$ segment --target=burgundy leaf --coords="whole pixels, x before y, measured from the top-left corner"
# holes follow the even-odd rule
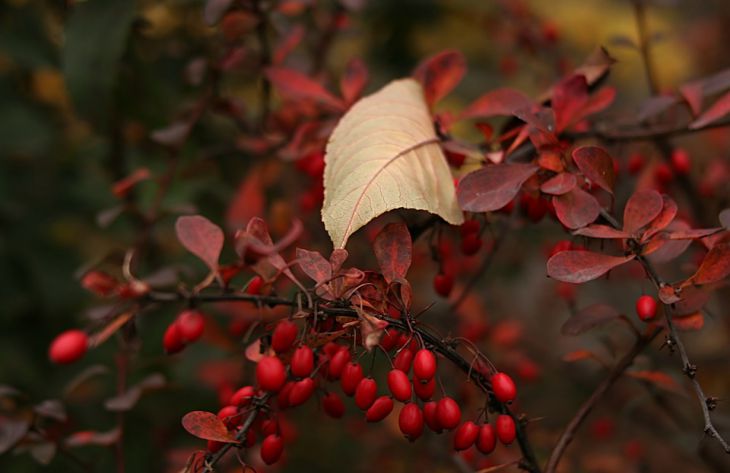
[[[366,65],[360,58],[354,58],[349,61],[345,70],[340,80],[340,90],[346,104],[350,105],[356,101],[360,96],[364,88],[368,81],[369,73]]]
[[[693,284],[700,285],[719,281],[730,275],[730,233],[727,233],[718,241],[715,244],[705,256],[700,266],[696,272],[690,279]]]
[[[462,53],[457,50],[445,50],[430,57],[421,62],[413,72],[413,77],[421,83],[423,87],[427,104],[431,107],[437,102],[448,94],[462,79],[466,71],[466,62]]]
[[[697,129],[709,125],[730,113],[730,91],[722,96],[699,117],[693,122],[689,126],[690,129]]]
[[[30,422],[26,419],[16,419],[0,415],[0,455],[6,452],[16,445],[26,434],[30,426]]]
[[[724,227],[715,227],[717,228],[703,229],[690,229],[684,230],[670,231],[665,234],[665,238],[672,240],[690,240],[699,239],[715,234],[724,230]]]
[[[670,376],[664,372],[656,371],[648,371],[627,371],[627,375],[635,379],[651,383],[663,389],[675,392],[682,393],[683,391],[680,385]]]
[[[305,250],[297,247],[296,254],[297,262],[303,272],[318,284],[321,284],[332,279],[332,264],[318,252]]]
[[[647,240],[660,231],[664,229],[673,222],[678,210],[677,204],[667,194],[662,195],[663,203],[662,211],[660,213],[647,227],[642,237],[643,241]]]
[[[332,267],[333,273],[339,272],[342,265],[349,255],[348,251],[344,249],[334,249],[331,254],[329,260]]]
[[[66,410],[64,404],[60,400],[54,399],[48,399],[34,406],[34,411],[38,414],[44,417],[53,419],[61,422],[65,422],[67,418]]]
[[[575,149],[572,154],[573,159],[576,164],[584,176],[608,192],[612,194],[615,183],[615,178],[613,160],[604,149],[593,146],[584,146]]]
[[[65,439],[64,444],[68,447],[78,447],[90,445],[101,446],[110,446],[116,443],[121,435],[121,430],[117,427],[107,432],[85,431],[80,431],[70,435]]]
[[[704,317],[702,312],[695,312],[695,313],[683,316],[677,316],[673,317],[673,323],[675,327],[679,330],[684,331],[698,331],[702,329],[704,325]]]
[[[597,303],[582,309],[568,319],[561,327],[561,333],[564,335],[569,335],[573,336],[581,334],[598,326],[604,324],[621,316],[621,314],[615,307],[602,303]]]
[[[236,443],[237,441],[234,435],[229,431],[221,420],[213,413],[202,411],[193,411],[185,415],[182,420],[182,424],[186,431],[196,437],[206,440],[210,440],[228,443]]]
[[[561,222],[568,228],[573,229],[583,227],[593,222],[597,218],[600,213],[600,205],[596,199],[590,194],[580,188],[576,188],[566,194],[553,197],[553,202],[557,216]]]
[[[691,240],[669,240],[666,233],[660,233],[645,243],[642,249],[642,254],[648,255],[650,261],[654,263],[661,263],[670,261],[681,255],[691,244]],[[666,228],[671,232],[677,231],[678,232],[689,230],[691,226],[683,221],[676,221]]]
[[[384,227],[382,231],[376,236],[374,243],[374,249],[377,260],[382,273],[385,279],[389,283],[398,278],[404,278],[411,264],[412,256],[412,240],[410,234],[406,225],[402,223],[390,223]]]
[[[159,389],[165,386],[166,382],[164,376],[158,373],[155,373],[148,376],[137,384],[129,388],[124,392],[112,398],[107,399],[104,404],[107,409],[114,412],[122,412],[130,410],[137,404],[143,393],[152,390]]]
[[[544,117],[538,117],[534,112],[537,104],[521,92],[510,88],[499,88],[484,94],[463,110],[460,117],[462,119],[479,118],[486,118],[494,116],[514,116],[538,128],[545,129],[550,128],[552,124]]]
[[[204,217],[197,215],[192,216],[183,216],[178,218],[175,225],[176,232],[178,239],[185,248],[203,261],[212,271],[216,271],[218,267],[218,260],[224,244],[224,234],[220,227],[214,224]]]
[[[619,257],[586,251],[562,251],[552,256],[547,263],[547,270],[548,276],[564,282],[575,283],[583,283],[598,278],[613,268],[632,260],[636,256],[632,255]]]
[[[661,195],[656,191],[652,189],[644,189],[636,192],[630,197],[624,210],[624,230],[628,233],[632,234],[648,224],[658,216],[663,208],[664,202]]]
[[[577,183],[575,175],[567,172],[563,172],[556,175],[543,183],[539,189],[544,193],[554,195],[560,195],[565,194],[571,191],[576,187]]]
[[[156,130],[151,133],[150,138],[156,143],[173,148],[179,148],[185,141],[192,128],[193,124],[189,121],[179,121],[171,124],[165,128]]]
[[[265,74],[271,83],[284,95],[291,98],[309,99],[322,104],[337,111],[341,111],[345,108],[342,101],[324,88],[322,85],[302,73],[292,69],[281,67],[270,67],[266,69]]]
[[[611,239],[625,239],[630,237],[630,235],[622,230],[618,230],[609,226],[598,224],[593,224],[574,231],[573,234],[594,238]]]
[[[459,181],[457,192],[457,198],[460,205],[463,210],[474,212],[483,212],[497,210],[508,204],[516,195],[524,182],[537,172],[538,167],[530,164],[501,164],[499,165],[488,165],[467,175]]]
[[[577,117],[575,118],[576,122],[581,120],[590,115],[600,112],[609,106],[613,101],[616,95],[616,89],[612,87],[604,87],[589,97],[587,102],[583,108],[580,111]]]
[[[306,29],[301,25],[297,25],[293,27],[278,41],[276,46],[272,55],[272,64],[277,65],[281,65],[291,53],[303,40],[306,34]]]
[[[551,103],[555,114],[556,130],[559,132],[564,130],[574,123],[575,119],[583,107],[587,104],[588,94],[586,77],[578,74],[574,74],[560,81],[554,88]]]

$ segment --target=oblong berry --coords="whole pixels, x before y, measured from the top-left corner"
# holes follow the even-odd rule
[[[504,373],[498,372],[491,376],[490,380],[495,397],[498,401],[504,403],[509,402],[515,399],[517,392],[515,384],[511,377]]]
[[[262,389],[273,392],[279,391],[283,386],[286,380],[286,374],[284,366],[280,359],[274,356],[264,356],[259,362],[256,368],[256,379],[259,386]]]
[[[364,377],[362,368],[359,363],[353,362],[348,362],[344,368],[340,379],[341,387],[344,393],[349,396],[353,396],[359,383]]]
[[[407,376],[402,370],[396,369],[392,369],[388,374],[387,382],[390,390],[394,398],[399,401],[404,402],[410,399],[411,397],[412,390],[410,381]]]
[[[277,462],[281,457],[283,450],[283,443],[281,437],[275,434],[271,434],[264,438],[262,442],[260,452],[261,458],[266,465],[271,465]]]
[[[461,409],[454,399],[447,396],[438,401],[437,409],[437,413],[440,427],[446,430],[452,430],[458,426],[461,420]]]
[[[382,420],[389,415],[393,408],[393,403],[392,399],[386,396],[382,396],[375,400],[375,401],[372,405],[366,412],[366,418],[367,422],[378,422]]]
[[[416,378],[427,381],[431,379],[435,376],[437,365],[436,357],[433,352],[427,349],[420,349],[416,354],[413,361],[413,372]]]
[[[322,403],[323,409],[326,414],[333,418],[337,419],[341,418],[344,414],[345,408],[344,404],[340,396],[333,392],[330,392],[323,397]]]
[[[371,407],[376,398],[377,392],[377,385],[374,379],[370,378],[363,378],[358,384],[355,393],[355,405],[362,410],[366,410]]]
[[[495,449],[497,440],[495,430],[492,425],[487,423],[482,425],[479,430],[479,434],[476,443],[476,447],[481,453],[485,454],[489,454]]]
[[[185,310],[178,315],[176,322],[180,336],[184,343],[191,343],[197,341],[202,335],[204,331],[205,321],[204,317],[200,312],[193,310]]]
[[[399,416],[399,428],[409,441],[413,441],[422,435],[423,431],[424,423],[423,413],[418,405],[414,403],[407,403],[401,410]]]
[[[498,416],[495,422],[496,434],[499,441],[505,445],[509,445],[515,440],[516,436],[516,426],[512,417],[508,415],[503,414]]]
[[[48,355],[51,362],[58,364],[67,364],[72,363],[82,358],[88,349],[88,337],[85,332],[77,329],[72,329],[61,333],[50,343]]]
[[[455,432],[453,444],[456,451],[466,450],[474,444],[479,434],[480,429],[473,421],[467,421],[460,425]]]
[[[278,353],[282,353],[288,351],[292,346],[296,339],[298,331],[297,325],[293,322],[289,320],[281,320],[276,326],[272,334],[271,347]]]

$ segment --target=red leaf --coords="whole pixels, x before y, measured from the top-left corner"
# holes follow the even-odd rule
[[[257,166],[250,171],[245,179],[239,186],[233,198],[228,207],[225,218],[226,226],[229,230],[234,231],[245,227],[248,221],[252,218],[263,213],[265,204],[264,193],[262,186],[262,172],[261,168]]]
[[[303,40],[306,32],[305,28],[301,25],[296,25],[277,43],[272,56],[272,64],[277,65],[281,65],[291,53]]]
[[[606,304],[598,303],[589,306],[581,310],[567,320],[561,327],[561,334],[573,336],[581,334],[598,326],[618,318],[622,315],[620,312],[612,306]]]
[[[588,98],[588,100],[586,104],[575,119],[577,122],[590,115],[600,112],[609,106],[613,101],[616,95],[616,89],[612,87],[604,87]]]
[[[466,62],[462,53],[457,50],[445,50],[430,57],[421,62],[413,72],[413,77],[423,85],[426,101],[430,108],[437,102],[448,94],[462,79],[466,71]]]
[[[643,241],[647,240],[660,231],[664,229],[672,223],[677,213],[678,209],[677,205],[668,195],[662,195],[663,203],[662,211],[660,213],[647,227],[642,237]]]
[[[318,252],[305,250],[297,247],[296,254],[297,262],[304,273],[312,279],[318,284],[321,284],[332,279],[333,272],[331,263]]]
[[[573,351],[562,356],[562,360],[566,362],[574,362],[583,360],[588,359],[598,359],[598,357],[592,352],[588,350],[583,349],[579,350]]]
[[[124,198],[136,184],[150,178],[151,174],[148,168],[143,167],[137,169],[130,175],[114,183],[112,190],[113,194],[118,198]]]
[[[575,149],[572,154],[573,159],[576,164],[584,176],[608,192],[613,194],[613,188],[615,184],[615,177],[613,164],[613,160],[604,149],[593,146],[584,146]]]
[[[543,193],[555,195],[560,195],[568,193],[576,187],[577,181],[574,174],[565,172],[556,175],[543,183],[540,188]]]
[[[730,91],[722,96],[702,114],[702,115],[689,125],[689,129],[696,129],[701,128],[710,124],[730,113]]]
[[[701,113],[703,100],[703,89],[701,83],[693,82],[684,85],[679,88],[680,93],[689,106],[693,116],[697,117]]]
[[[730,233],[728,233],[712,247],[706,255],[696,273],[689,280],[694,284],[707,284],[721,280],[730,275]]]
[[[366,65],[360,58],[354,58],[349,61],[345,70],[340,80],[340,90],[346,104],[350,105],[356,101],[360,96],[369,78],[369,73]]]
[[[579,188],[575,188],[569,193],[562,195],[553,197],[553,202],[557,216],[561,222],[568,228],[573,229],[583,227],[594,221],[598,216],[600,212],[600,205],[596,199],[590,194]]]
[[[704,317],[702,313],[698,311],[692,314],[679,317],[673,317],[673,323],[675,327],[679,330],[686,331],[698,331],[702,329],[704,325]]]
[[[90,430],[80,431],[70,435],[65,439],[64,444],[68,447],[78,447],[91,445],[98,446],[110,446],[116,444],[122,431],[117,427],[105,432],[89,431]]]
[[[376,236],[374,243],[374,250],[380,268],[385,280],[389,283],[398,278],[404,278],[411,264],[412,258],[412,240],[410,234],[406,225],[402,223],[392,223],[385,226],[381,232]]]
[[[266,69],[265,74],[271,83],[284,95],[291,98],[310,99],[322,104],[337,111],[344,111],[344,105],[342,101],[324,88],[322,85],[305,75],[295,70],[282,67],[270,67]]]
[[[691,244],[691,240],[668,240],[665,233],[660,233],[646,243],[642,249],[642,253],[649,256],[650,261],[654,263],[661,263],[670,261],[681,255]],[[682,231],[689,230],[689,225],[683,221],[676,221],[666,228],[670,231]]]
[[[627,373],[630,377],[651,383],[661,388],[671,391],[678,392],[682,392],[680,385],[672,377],[665,373],[657,371],[627,371]]]
[[[636,192],[630,197],[624,210],[624,230],[628,233],[632,234],[648,224],[658,216],[663,208],[664,202],[661,195],[656,191],[652,189],[644,189]]]
[[[576,74],[568,77],[559,82],[554,88],[551,103],[555,114],[556,130],[559,132],[564,130],[573,124],[581,109],[587,104],[588,94],[586,76]]]
[[[16,445],[25,435],[31,425],[28,419],[20,418],[11,418],[4,415],[0,415],[0,455],[6,452]]]
[[[202,411],[193,411],[185,415],[182,420],[182,424],[186,431],[196,437],[206,440],[212,440],[227,443],[236,443],[237,441],[234,435],[229,431],[221,420],[213,413]]]
[[[508,204],[516,195],[524,182],[537,172],[538,167],[530,164],[501,164],[499,165],[489,165],[467,175],[459,181],[457,192],[457,198],[460,205],[463,210],[474,212],[481,212],[497,210]]]
[[[575,283],[583,283],[598,278],[613,268],[632,260],[636,256],[632,255],[620,257],[607,255],[586,251],[562,251],[552,256],[547,263],[547,270],[548,276],[564,282]]]
[[[463,111],[460,116],[461,119],[477,118],[486,118],[494,116],[514,116],[538,128],[547,129],[552,125],[546,117],[538,117],[534,112],[537,104],[521,92],[510,88],[498,88],[483,95],[477,99]]]
[[[598,224],[593,224],[574,231],[573,234],[594,238],[613,239],[624,239],[629,238],[629,234],[621,230],[618,230],[609,226]]]
[[[216,271],[218,267],[218,260],[224,244],[224,235],[222,230],[217,226],[204,217],[197,215],[192,216],[183,216],[178,218],[175,225],[176,232],[178,239],[185,248],[203,261],[212,271]]]
[[[715,227],[717,228],[703,229],[692,229],[673,231],[667,232],[664,237],[671,240],[691,240],[704,238],[708,236],[712,235],[724,230],[722,227]]]

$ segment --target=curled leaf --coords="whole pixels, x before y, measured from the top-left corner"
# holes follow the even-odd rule
[[[214,272],[218,270],[218,260],[224,244],[224,234],[220,227],[214,224],[204,217],[197,215],[192,216],[183,216],[178,218],[175,225],[175,228],[178,239],[185,248],[199,258]]]
[[[414,72],[412,76],[422,84],[424,91],[426,102],[430,108],[437,102],[444,97],[460,82],[466,72],[466,62],[463,54],[457,50],[445,50],[430,57],[421,62]]]
[[[322,212],[322,220],[336,248],[343,248],[351,234],[374,218],[388,211],[399,208],[425,210],[440,216],[449,223],[460,224],[464,219],[455,199],[454,186],[446,160],[442,152],[419,84],[411,78],[392,82],[377,92],[358,101],[339,122],[330,138],[326,151],[324,180],[325,196]]]

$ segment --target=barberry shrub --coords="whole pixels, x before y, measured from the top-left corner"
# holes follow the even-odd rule
[[[632,1],[639,39],[615,38],[641,60],[651,93],[638,109],[623,104],[634,90],[623,90],[610,73],[622,66],[606,48],[598,47],[578,65],[558,47],[564,32],[524,2],[503,2],[488,14],[498,33],[515,50],[498,58],[499,85],[491,86],[458,48],[426,54],[407,75],[378,69],[378,61],[336,55],[337,46],[393,7],[354,2],[207,0],[201,11],[161,4],[92,0],[73,5],[64,27],[64,76],[69,93],[60,100],[43,91],[97,134],[113,129],[109,145],[115,180],[108,193],[117,201],[98,218],[107,233],[123,232],[122,243],[106,254],[93,254],[79,274],[79,284],[97,303],[84,321],[58,332],[42,355],[71,381],[62,392],[45,392],[38,403],[11,387],[0,386],[0,452],[30,453],[41,464],[65,460],[85,469],[95,458],[79,447],[112,447],[116,471],[123,472],[138,445],[155,444],[154,461],[185,473],[283,468],[299,471],[315,464],[340,465],[328,440],[355,445],[367,469],[394,470],[393,462],[413,463],[407,469],[431,470],[436,462],[459,471],[564,471],[571,462],[587,472],[714,468],[720,472],[730,459],[722,413],[715,415],[726,380],[725,290],[730,274],[730,146],[730,82],[728,70],[660,86],[653,54],[658,36],[650,33],[646,16],[655,11],[640,0]],[[185,101],[151,128],[144,117],[155,110],[143,73],[163,59],[184,77]],[[524,60],[539,61],[558,71],[528,87],[514,79]],[[111,369],[115,370],[115,393],[99,403],[97,378]],[[101,421],[81,412],[94,405],[116,414]],[[135,423],[156,422],[146,438],[128,433]],[[160,414],[137,414],[155,397],[161,402]],[[688,331],[699,343],[684,343]]]

